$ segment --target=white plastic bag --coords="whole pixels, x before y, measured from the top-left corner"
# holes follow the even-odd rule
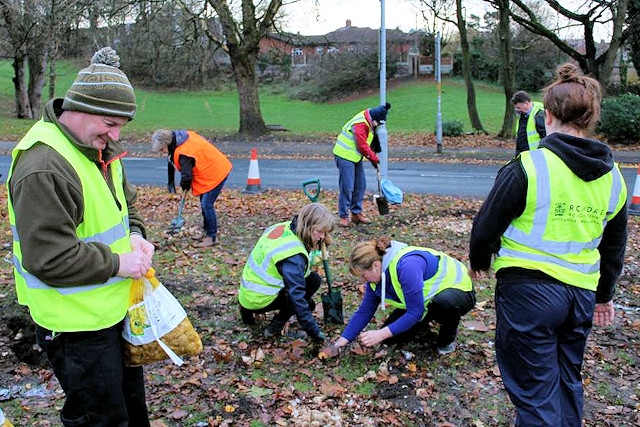
[[[170,291],[156,279],[152,268],[145,278],[140,281],[134,281],[130,298],[131,302],[124,324],[123,337],[127,343],[125,350],[128,365],[133,366],[146,364],[165,359],[169,357],[176,365],[181,366],[184,362],[177,354],[195,355],[202,351],[202,344],[199,336],[191,324],[183,307]]]

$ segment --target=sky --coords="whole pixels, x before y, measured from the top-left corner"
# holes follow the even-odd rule
[[[351,20],[352,26],[359,27],[380,28],[381,22],[381,0],[318,0],[319,7],[312,6],[315,0],[300,0],[296,3],[281,8],[287,15],[284,30],[293,33],[299,33],[303,35],[322,35],[345,26],[346,20]],[[425,29],[425,24],[420,11],[417,7],[418,1],[404,0],[385,0],[385,25],[387,29],[398,29],[408,32],[413,29]],[[474,14],[482,18],[488,6],[482,1],[464,1],[466,15]],[[596,28],[596,36],[605,39],[610,38],[606,29]],[[565,34],[566,37],[580,37],[581,33],[575,34]],[[574,0],[561,2],[566,5],[573,4]]]
[[[285,30],[294,33],[299,33],[303,35],[322,35],[345,26],[347,19],[351,20],[352,26],[359,27],[380,28],[381,22],[381,0],[320,0],[317,10],[312,7],[310,0],[305,0],[296,4],[287,6],[282,9],[289,13]],[[424,29],[424,25],[420,11],[414,6],[410,0],[385,0],[385,25],[388,30],[398,28],[406,32],[417,28]]]

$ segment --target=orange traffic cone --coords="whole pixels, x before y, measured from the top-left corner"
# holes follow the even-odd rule
[[[254,147],[251,152],[251,156],[248,174],[247,185],[244,191],[242,192],[246,193],[255,194],[262,192],[261,187],[257,154],[257,151]]]
[[[636,215],[640,215],[640,178],[639,180],[640,174],[640,166],[638,169],[637,176],[635,181],[633,193],[632,197],[631,202],[628,209],[629,214]]]

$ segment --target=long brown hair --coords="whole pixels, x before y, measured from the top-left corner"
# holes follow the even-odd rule
[[[590,132],[594,129],[600,116],[600,102],[602,97],[601,88],[599,82],[593,78],[585,75],[573,63],[566,63],[559,66],[556,71],[558,78],[543,89],[543,97],[545,109],[562,123],[583,131]]]
[[[313,249],[316,242],[313,241],[313,229],[321,230],[325,232],[325,236],[324,240],[327,245],[331,243],[331,236],[336,224],[336,217],[323,205],[319,203],[310,203],[301,208],[297,215],[296,234],[304,244],[307,250]]]
[[[391,239],[387,236],[383,236],[375,240],[364,241],[358,243],[353,246],[349,259],[349,269],[352,274],[357,276],[364,271],[369,270],[375,261],[381,261],[383,256],[391,244]]]

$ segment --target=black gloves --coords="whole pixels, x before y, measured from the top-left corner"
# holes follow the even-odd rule
[[[320,343],[325,341],[327,337],[326,336],[322,331],[319,331],[317,336],[316,336],[312,338],[314,342],[320,342]]]
[[[167,171],[168,171],[168,181],[167,188],[170,194],[171,193],[175,193],[175,168],[174,166],[169,159]]]
[[[191,187],[191,180],[189,180],[182,178],[180,184],[181,188],[185,191],[188,191]]]

